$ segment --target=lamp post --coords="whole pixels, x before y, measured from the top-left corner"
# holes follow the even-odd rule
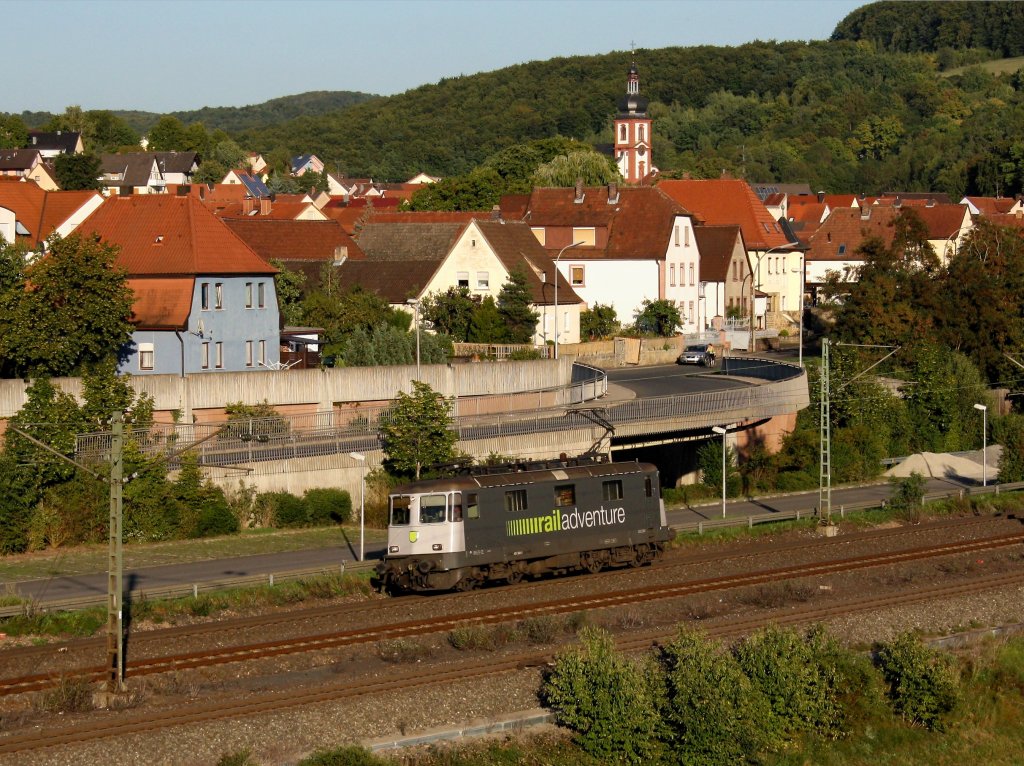
[[[360,508],[360,538],[359,561],[364,561],[364,541],[365,537],[364,533],[365,527],[365,493],[366,459],[364,454],[354,452],[350,452],[349,457],[361,463],[362,470],[361,475]]]
[[[415,298],[409,298],[406,302],[414,307],[414,318],[416,338],[416,356],[417,380],[419,380],[421,376],[420,369],[420,333],[419,310],[419,300]]]
[[[798,353],[799,367],[803,367],[804,311],[805,283],[806,275],[806,263],[805,256],[801,254],[799,264],[799,269],[801,277],[800,286],[799,313],[799,349]]]
[[[578,241],[561,248],[554,262],[555,266],[554,273],[554,358],[558,360],[558,339],[559,335],[558,324],[558,263],[565,251],[583,245],[584,242]]]
[[[987,405],[977,403],[973,405],[975,409],[981,411],[983,415],[983,487],[987,487]]]
[[[726,455],[727,449],[726,440],[726,436],[728,432],[728,427],[716,426],[712,426],[712,432],[722,435],[722,518],[726,519],[726,507],[727,485],[726,478],[727,474],[726,469]]]

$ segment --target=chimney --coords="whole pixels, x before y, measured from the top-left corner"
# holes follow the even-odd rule
[[[334,255],[333,266],[340,266],[347,260],[348,254],[348,249],[346,245],[339,245],[334,248]]]
[[[1015,213],[1016,218],[1017,220],[1021,220],[1024,216],[1024,208],[1018,208]]]
[[[870,219],[871,215],[871,206],[865,206],[861,208],[861,220],[865,221]]]
[[[926,207],[934,207],[936,204],[936,200],[933,198],[929,198],[926,203]]]
[[[491,212],[491,221],[500,221],[502,217],[501,210],[499,205],[493,205]]]
[[[246,197],[242,202],[242,211],[244,215],[248,215],[254,212],[255,208],[255,199],[250,197]]]
[[[585,198],[583,182],[583,178],[578,178],[575,185],[575,197],[574,202],[577,204],[582,204]]]
[[[619,195],[617,185],[614,181],[608,183],[608,204],[617,204],[619,200]]]
[[[272,201],[267,198],[260,198],[260,215],[265,216],[270,214],[272,206]]]
[[[817,199],[818,203],[823,203],[824,201],[825,196],[825,192],[820,190],[817,194]]]

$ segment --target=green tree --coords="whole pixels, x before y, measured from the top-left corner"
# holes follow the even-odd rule
[[[451,415],[449,403],[427,384],[420,381],[412,381],[413,390],[410,395],[400,391],[380,429],[380,434],[389,469],[420,480],[424,465],[450,463],[454,456],[454,448],[457,438],[451,427]]]
[[[701,474],[701,483],[720,492],[722,485],[722,446],[720,438],[712,438],[706,442],[698,449],[697,458]],[[728,496],[737,496],[743,487],[741,477],[736,467],[736,454],[732,447],[726,447],[726,491]]]
[[[1002,447],[998,468],[998,482],[1003,483],[1024,481],[1024,415],[1014,413],[996,421],[995,439]]]
[[[666,300],[658,300],[652,301],[646,298],[634,314],[634,325],[637,331],[642,334],[660,337],[667,337],[675,335],[682,323],[679,311],[673,302]]]
[[[92,140],[85,150],[97,153],[115,152],[131,148],[134,152],[139,150],[140,137],[136,131],[130,127],[124,119],[107,110],[95,110],[85,113],[92,124]]]
[[[304,320],[304,309],[302,300],[303,288],[307,278],[304,273],[289,270],[280,260],[270,260],[270,264],[279,270],[274,276],[275,286],[275,292],[277,296],[281,318],[282,326],[300,326]]]
[[[493,297],[489,295],[484,297],[479,305],[473,313],[470,324],[468,342],[473,343],[504,343],[507,336],[502,316]]]
[[[25,279],[32,289],[12,290],[7,296],[9,325],[7,333],[0,334],[0,356],[8,360],[15,374],[38,373],[56,376],[76,375],[88,364],[113,358],[123,358],[132,332],[130,317],[134,297],[127,284],[124,271],[116,266],[117,248],[77,234],[54,242],[48,254],[37,259],[25,269]]]
[[[430,323],[436,331],[447,335],[459,342],[468,342],[473,315],[478,305],[473,299],[467,286],[453,286],[442,292],[431,293],[423,298],[420,308],[420,317]]]
[[[329,191],[329,182],[326,171],[322,173],[312,171],[308,171],[295,179],[299,192],[307,194],[325,193]]]
[[[22,147],[26,145],[28,141],[28,130],[23,121],[18,115],[10,114],[0,114],[0,149],[13,149]]]
[[[148,133],[148,149],[152,151],[182,151],[187,149],[189,142],[186,135],[186,128],[178,118],[166,115],[158,120]]]
[[[60,154],[55,161],[55,170],[56,180],[61,189],[66,191],[77,190],[97,190],[101,188],[100,177],[102,173],[100,160],[97,156],[87,153],[80,154]]]
[[[526,275],[517,268],[510,273],[498,296],[497,307],[505,328],[508,343],[531,343],[536,330],[539,313],[532,308],[532,300],[527,283]]]
[[[593,150],[585,149],[558,156],[538,168],[534,176],[534,181],[537,186],[548,187],[567,187],[575,185],[578,180],[582,180],[585,186],[599,186],[621,179],[617,166],[606,156]]]
[[[582,312],[580,318],[581,334],[586,340],[593,341],[610,337],[618,330],[619,324],[614,306],[595,303],[592,307]]]

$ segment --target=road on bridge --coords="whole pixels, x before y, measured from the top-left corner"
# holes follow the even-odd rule
[[[613,384],[630,390],[639,398],[644,398],[697,393],[743,387],[752,384],[742,381],[715,374],[709,369],[699,367],[675,365],[661,365],[649,367],[636,367],[612,369],[607,372],[609,385]]]

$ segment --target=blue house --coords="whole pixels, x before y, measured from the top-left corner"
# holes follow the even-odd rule
[[[120,248],[117,263],[128,273],[128,282],[135,295],[132,318],[136,328],[119,371],[134,374],[194,374],[278,369],[280,358],[280,323],[274,276],[277,270],[264,261],[198,200],[190,196],[145,195],[110,198],[76,230],[84,236],[93,235]]]

